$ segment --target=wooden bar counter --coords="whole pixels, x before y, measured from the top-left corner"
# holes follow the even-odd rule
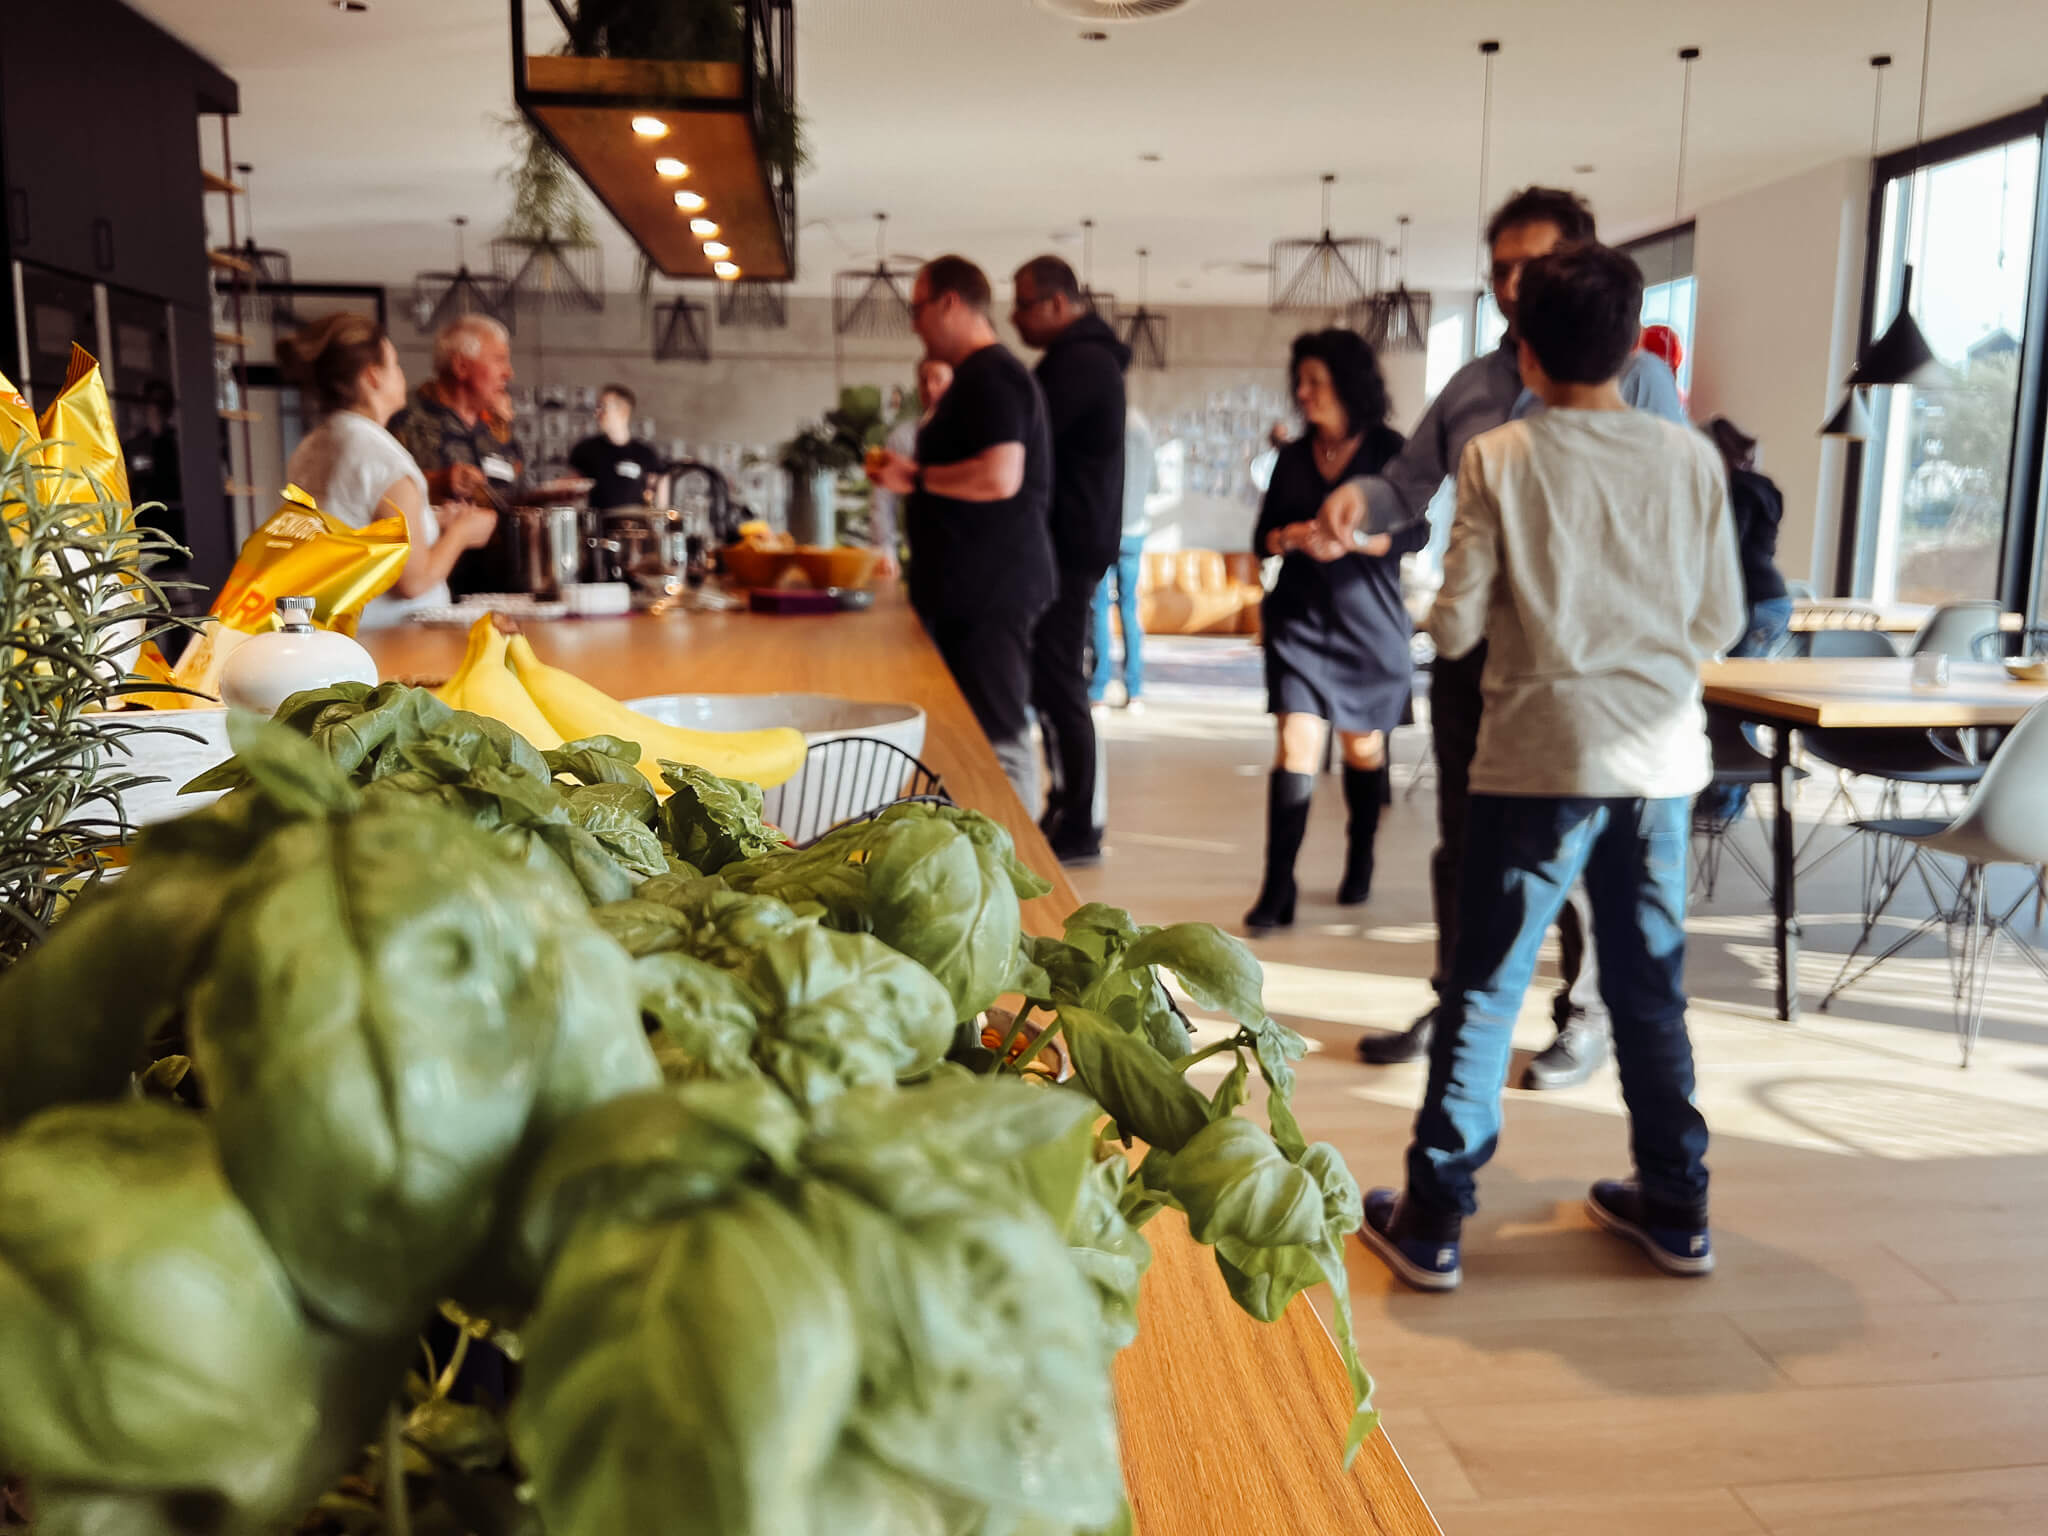
[[[1340,1467],[1349,1386],[1333,1346],[1308,1302],[1299,1299],[1277,1325],[1262,1325],[1236,1309],[1208,1253],[1192,1241],[1180,1216],[1168,1211],[1144,1228],[1155,1256],[1142,1288],[1140,1334],[1115,1365],[1126,1480],[1142,1536],[1441,1536],[1437,1526],[1383,1431],[1367,1441],[1349,1474]],[[959,691],[913,615],[893,592],[884,591],[872,611],[806,618],[694,613],[534,624],[527,629],[537,653],[620,698],[682,692],[750,693],[805,692],[914,703],[928,715],[925,759],[957,801],[984,811],[1011,830],[1023,860],[1055,882],[1052,893],[1026,906],[1026,924],[1039,933],[1058,933],[1077,900],[1032,820],[1013,793]],[[464,651],[460,629],[397,628],[363,635],[385,678],[435,682],[453,673]],[[1366,1336],[1360,1350],[1370,1367],[1373,1341]]]

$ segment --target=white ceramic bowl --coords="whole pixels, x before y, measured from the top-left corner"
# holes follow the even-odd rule
[[[880,739],[916,759],[925,745],[926,718],[923,711],[909,704],[794,693],[761,695],[677,694],[627,700],[628,707],[668,725],[707,731],[741,731],[788,725],[805,733],[814,761],[784,784],[765,792],[766,817],[794,840],[805,843],[836,824],[900,797],[907,785],[904,765],[887,753],[866,754],[852,748],[836,763],[814,757],[820,744],[846,738]]]

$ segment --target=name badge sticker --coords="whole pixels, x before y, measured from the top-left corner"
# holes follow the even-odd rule
[[[516,470],[511,461],[499,454],[490,454],[482,457],[479,467],[488,479],[509,482],[516,479]]]

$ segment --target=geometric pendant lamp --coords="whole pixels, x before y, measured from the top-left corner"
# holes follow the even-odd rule
[[[1120,314],[1117,325],[1121,340],[1133,355],[1133,362],[1140,368],[1164,370],[1167,366],[1168,324],[1166,315],[1151,311],[1146,304],[1149,249],[1139,247],[1139,302],[1137,308]]]
[[[416,327],[423,333],[434,333],[453,320],[467,314],[482,314],[512,329],[515,309],[505,280],[494,273],[474,272],[468,267],[463,252],[463,233],[468,220],[458,215],[452,221],[456,231],[457,264],[453,270],[424,271],[416,274],[410,311]]]
[[[1379,287],[1382,248],[1378,240],[1367,237],[1336,238],[1331,231],[1331,192],[1336,176],[1327,173],[1321,176],[1323,227],[1319,237],[1276,240],[1272,243],[1269,309],[1273,312],[1343,312],[1367,299]]]
[[[1398,220],[1401,238],[1397,249],[1398,269],[1394,287],[1375,293],[1355,312],[1357,328],[1377,353],[1426,352],[1432,305],[1430,293],[1410,291],[1405,284],[1409,217],[1403,214]]]

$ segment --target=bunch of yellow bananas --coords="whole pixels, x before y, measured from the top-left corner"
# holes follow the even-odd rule
[[[660,795],[670,791],[658,772],[661,760],[692,764],[724,777],[772,787],[788,780],[801,766],[807,746],[802,732],[786,727],[737,732],[703,732],[667,725],[632,710],[575,675],[542,662],[524,636],[505,636],[487,613],[472,627],[462,667],[434,693],[449,706],[499,720],[543,751],[567,742],[606,734],[641,746],[640,770]]]

